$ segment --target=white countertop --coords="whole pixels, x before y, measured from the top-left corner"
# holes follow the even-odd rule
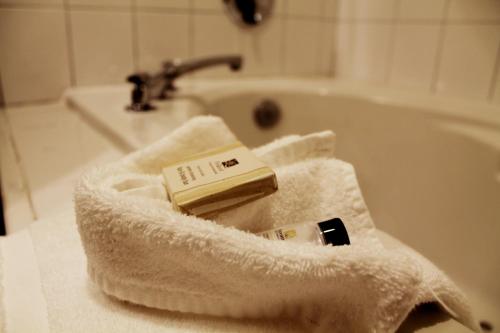
[[[10,107],[2,111],[2,138],[2,184],[7,234],[21,230],[37,219],[48,217],[61,210],[72,208],[72,197],[74,182],[86,168],[122,157],[124,152],[114,145],[63,103],[51,103],[51,104]]]

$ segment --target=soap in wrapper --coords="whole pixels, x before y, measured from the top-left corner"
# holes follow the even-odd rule
[[[277,180],[274,171],[262,162],[246,147],[239,142],[235,143],[189,157],[166,166],[163,170],[163,175],[168,195],[174,209],[183,213],[203,217],[213,216],[221,212],[263,197],[275,192],[278,188]]]

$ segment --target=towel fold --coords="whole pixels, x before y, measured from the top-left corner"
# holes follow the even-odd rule
[[[302,137],[290,136],[254,150],[259,157],[275,169],[280,189],[273,195],[219,215],[214,221],[178,214],[164,197],[160,175],[163,166],[182,157],[234,142],[236,138],[220,119],[215,117],[196,117],[158,142],[111,165],[89,171],[80,181],[75,191],[75,204],[78,227],[87,258],[89,276],[104,292],[123,300],[156,308],[195,313],[237,317],[269,317],[283,315],[295,318],[319,331],[352,332],[393,332],[416,304],[440,299],[466,325],[477,330],[477,325],[463,294],[446,276],[422,257],[404,248],[385,249],[375,235],[375,228],[361,194],[352,165],[333,158],[335,135],[329,131]],[[246,231],[259,231],[290,223],[321,221],[333,217],[342,217],[353,244],[335,248],[266,240]]]

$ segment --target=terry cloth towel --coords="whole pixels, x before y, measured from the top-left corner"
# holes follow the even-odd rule
[[[386,250],[376,237],[375,228],[361,194],[352,166],[333,157],[334,134],[328,131],[304,137],[287,137],[255,150],[256,154],[276,171],[279,187],[278,193],[220,215],[213,221],[176,213],[166,199],[160,174],[163,166],[182,157],[234,142],[236,138],[220,119],[215,117],[196,117],[158,142],[132,154],[113,164],[92,170],[82,177],[75,190],[75,207],[78,227],[87,258],[89,276],[104,292],[117,298],[150,307],[184,312],[235,317],[263,317],[286,316],[302,321],[311,330],[334,332],[394,332],[415,305],[424,302],[438,301],[454,316],[470,328],[480,332],[464,295],[444,274],[419,255],[405,248]],[[345,223],[352,242],[351,246],[329,247],[266,240],[247,231],[258,231],[291,223],[320,221],[335,216],[341,217]]]

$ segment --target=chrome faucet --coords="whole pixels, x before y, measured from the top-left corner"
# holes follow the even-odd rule
[[[165,99],[172,98],[172,93],[177,90],[174,82],[177,78],[194,71],[219,65],[228,65],[232,71],[240,70],[242,66],[243,60],[240,55],[228,55],[226,56],[216,56],[183,61],[179,59],[167,61],[163,64],[163,70],[153,75],[143,72],[133,74],[127,77],[127,81],[134,84],[134,87],[131,94],[131,103],[127,108],[132,111],[147,111],[155,109],[149,102],[153,99]]]

